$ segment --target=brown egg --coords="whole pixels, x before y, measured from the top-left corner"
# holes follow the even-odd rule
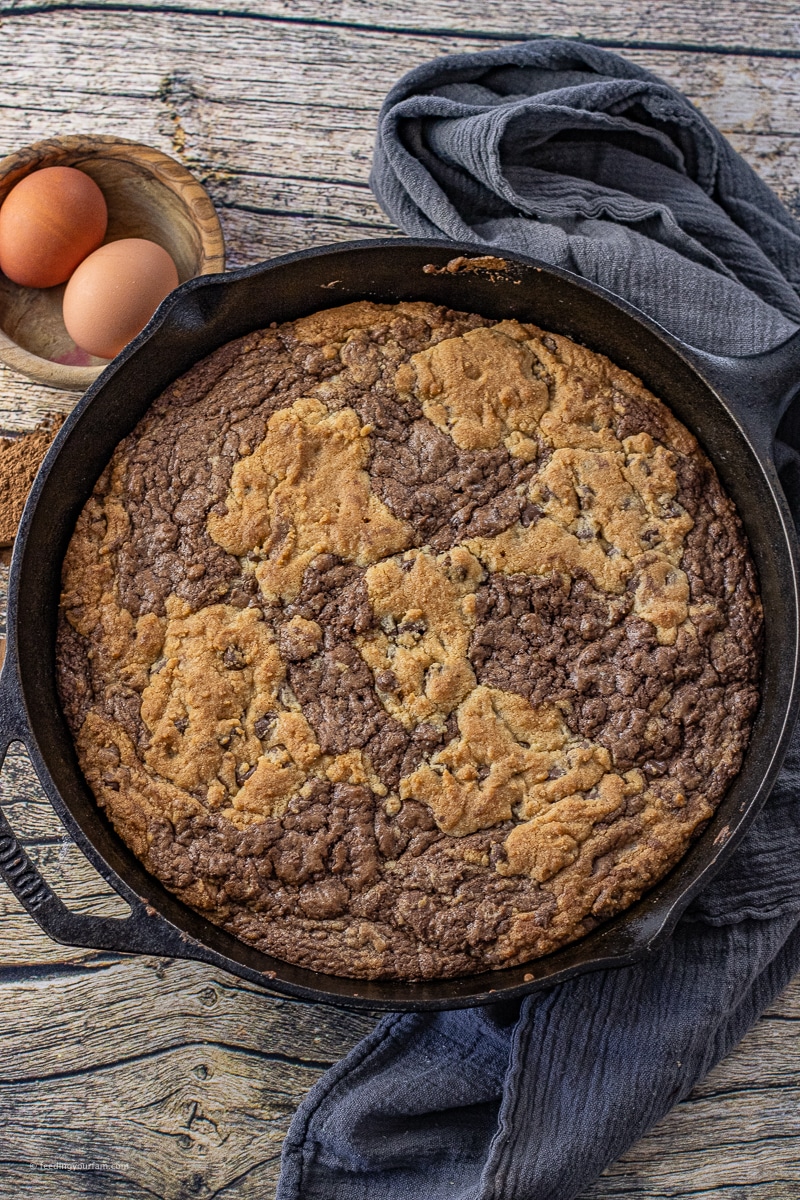
[[[0,270],[15,283],[29,287],[46,288],[65,282],[83,259],[100,245],[106,232],[108,214],[105,200],[99,186],[82,171],[69,167],[48,167],[30,173],[14,186],[0,207]]]
[[[141,238],[128,238],[108,243],[97,250],[81,263],[68,282],[63,301],[63,318],[68,332],[78,346],[89,353],[104,358],[112,358],[143,329],[161,302],[179,283],[177,270],[170,254],[156,243]]]

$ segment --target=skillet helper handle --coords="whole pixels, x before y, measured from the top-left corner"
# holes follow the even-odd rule
[[[16,898],[47,935],[57,942],[67,945],[109,951],[150,954],[165,957],[188,957],[189,945],[175,928],[157,914],[138,896],[127,894],[122,898],[132,907],[128,918],[115,918],[74,913],[69,910],[32,862],[13,830],[4,811],[0,807],[0,874]],[[4,763],[10,744],[15,741],[26,742],[27,731],[18,694],[14,662],[5,661],[0,678],[0,769]],[[196,947],[192,944],[192,957],[197,957]]]
[[[751,442],[772,458],[775,439],[780,427],[781,437],[800,450],[800,406],[792,403],[800,390],[800,329],[792,337],[768,351],[757,355],[734,357],[717,356],[686,346],[687,356],[711,386],[732,404]]]

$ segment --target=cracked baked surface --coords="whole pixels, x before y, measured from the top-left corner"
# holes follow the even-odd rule
[[[473,973],[524,962],[574,940],[636,900],[675,864],[710,816],[739,768],[758,701],[762,615],[755,573],[738,516],[694,438],[637,379],[567,339],[515,321],[495,322],[417,302],[389,306],[360,302],[249,335],[218,350],[169,387],[115,452],[78,521],[65,559],[57,653],[60,694],[86,779],[121,836],[151,872],[193,909],[272,955],[317,970],[352,977],[422,979]]]

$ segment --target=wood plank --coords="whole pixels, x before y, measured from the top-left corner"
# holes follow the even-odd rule
[[[594,0],[528,0],[522,9],[517,0],[496,0],[489,6],[481,0],[431,0],[423,5],[417,0],[339,0],[335,7],[320,5],[319,0],[134,0],[127,8],[163,13],[211,13],[218,19],[270,20],[326,26],[376,28],[388,31],[429,31],[450,33],[471,41],[477,34],[496,41],[519,40],[531,36],[576,37],[616,47],[656,42],[683,47],[746,49],[758,48],[766,53],[791,54],[800,49],[800,32],[794,0],[755,0],[753,4],[735,0],[723,5],[710,0],[661,0],[657,3],[618,4]],[[10,0],[5,10],[13,14],[41,11],[41,0]],[[75,0],[68,9],[98,8],[98,0]]]
[[[163,1200],[183,1200],[188,1195],[221,1195],[229,1188],[237,1198],[263,1198],[274,1190],[280,1146],[292,1114],[310,1085],[374,1025],[374,1018],[277,999],[202,965],[141,958],[58,979],[59,1004],[52,1005],[52,980],[0,983],[0,1006],[4,1014],[4,1054],[0,1074],[0,1121],[4,1127],[0,1164],[16,1164],[19,1195],[37,1195],[53,1178],[24,1165],[41,1160],[75,1162],[86,1160],[125,1163],[112,1173],[102,1171],[70,1173],[66,1196],[88,1194],[87,1183],[106,1189],[113,1173],[122,1191],[103,1190],[101,1195],[156,1196]]]
[[[491,40],[477,32],[462,40],[448,35],[297,24],[229,18],[221,39],[218,19],[207,14],[75,11],[66,14],[54,12],[32,16],[8,16],[3,19],[3,89],[13,90],[13,110],[23,110],[30,129],[53,130],[53,117],[95,115],[129,121],[131,100],[148,99],[194,107],[208,119],[215,104],[234,102],[240,119],[237,142],[241,152],[255,151],[262,143],[251,128],[250,117],[266,103],[327,109],[334,128],[353,111],[377,110],[390,85],[411,67],[444,54],[491,48]],[[800,83],[791,59],[632,47],[626,56],[680,86],[696,102],[713,99],[708,115],[728,130],[798,131]],[[46,105],[38,79],[30,70],[32,60],[39,71],[51,73]]]
[[[116,1062],[99,1071],[48,1080],[45,1088],[39,1079],[0,1090],[4,1102],[3,1158],[12,1162],[104,1160],[116,1163],[116,1173],[159,1200],[181,1200],[190,1195],[218,1195],[229,1187],[235,1194],[255,1198],[253,1168],[275,1167],[292,1112],[320,1072],[207,1044],[200,1048],[186,1045],[166,1053],[144,1052],[134,1063]],[[268,1092],[264,1085],[265,1069],[269,1070]]]
[[[22,377],[0,362],[0,437],[12,432],[22,432],[33,429],[41,420],[52,413],[69,413],[79,397],[74,393],[62,392],[46,388]],[[8,574],[8,561],[0,561],[0,580],[3,586],[3,598]],[[2,620],[2,633],[5,628],[5,604],[3,599]]]
[[[336,1061],[375,1024],[372,1016],[298,1002],[255,987],[205,964],[140,956],[115,963],[100,964],[89,973],[66,976],[59,982],[59,1006],[52,1006],[52,986],[46,978],[29,983],[0,980],[0,999],[4,1013],[4,1053],[0,1068],[0,1089],[34,1078],[55,1079],[80,1071],[93,1071],[118,1061],[138,1060],[144,1054],[162,1053],[188,1045],[219,1045],[262,1057],[272,1056],[306,1069],[321,1071]],[[153,1006],[147,1016],[148,1034],[146,1045],[142,1043],[141,1026],[144,999]]]
[[[26,751],[20,743],[12,743],[0,773],[0,805],[12,824],[15,833],[23,842],[46,842],[60,838],[64,832],[63,827],[45,796]]]
[[[6,1017],[4,1065],[0,1069],[0,1117],[4,1124],[2,1159],[17,1164],[18,1195],[44,1196],[42,1173],[23,1166],[37,1160],[125,1162],[113,1191],[107,1172],[71,1172],[64,1196],[91,1195],[87,1184],[103,1185],[103,1195],[176,1197],[218,1194],[227,1187],[240,1200],[270,1195],[277,1176],[277,1150],[292,1112],[311,1082],[372,1026],[372,1018],[275,999],[199,964],[138,959],[58,981],[59,1006],[52,1005],[52,981],[0,984],[0,1005]],[[707,1096],[696,1091],[585,1193],[583,1200],[607,1200],[632,1194],[644,1200],[714,1193],[731,1186],[748,1186],[747,1197],[793,1197],[800,1159],[796,1113],[800,1084],[788,1082],[769,1021],[763,1021],[706,1081]],[[783,1046],[784,1061],[800,1047],[796,1041]],[[800,1007],[799,980],[791,990]],[[773,1067],[764,1071],[765,1052]],[[186,1191],[191,1178],[197,1191]]]
[[[57,971],[63,964],[72,969],[78,966],[93,967],[99,962],[116,961],[121,957],[79,947],[64,946],[51,940],[29,916],[4,883],[0,881],[0,977],[34,978],[40,970]],[[93,876],[93,870],[80,855],[69,875],[62,869],[60,877],[50,879],[62,900],[73,911],[124,917],[126,909],[120,910],[120,901],[102,880],[98,883]],[[76,857],[80,853],[74,848]]]
[[[157,1195],[129,1182],[99,1160],[77,1162],[76,1160],[56,1159],[49,1165],[27,1159],[22,1163],[15,1163],[0,1157],[3,1184],[8,1190],[8,1195],[20,1200],[100,1200],[158,1200]],[[266,1189],[261,1195],[266,1200],[274,1191],[274,1185],[271,1192]]]
[[[274,212],[366,226],[388,226],[366,187],[377,110],[389,86],[410,66],[461,46],[444,38],[235,21],[231,37],[222,42],[209,16],[92,14],[5,19],[8,36],[0,46],[3,85],[15,106],[0,107],[0,142],[11,148],[59,130],[70,133],[90,127],[146,140],[178,155],[207,181],[222,210],[238,206],[267,216]],[[776,182],[794,197],[797,174],[792,169],[800,126],[800,83],[790,61],[657,51],[632,51],[630,56],[684,89],[703,110],[758,160],[773,167]],[[34,60],[55,84],[46,106],[26,64]],[[248,257],[246,225],[244,247],[229,233],[236,261]],[[231,56],[248,65],[237,71],[230,70]],[[259,251],[270,242],[258,233]],[[336,63],[349,65],[337,74]]]

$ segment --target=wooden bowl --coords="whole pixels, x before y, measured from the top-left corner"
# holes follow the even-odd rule
[[[109,209],[105,242],[131,237],[144,237],[158,243],[173,256],[181,283],[194,276],[225,271],[224,242],[217,214],[205,189],[181,164],[156,149],[119,138],[104,136],[67,136],[50,138],[19,150],[0,161],[0,204],[20,178],[44,166],[74,166],[93,178],[103,192]],[[108,363],[77,348],[65,329],[61,309],[66,284],[46,289],[24,288],[0,274],[0,361],[39,383],[67,390],[84,391]]]

